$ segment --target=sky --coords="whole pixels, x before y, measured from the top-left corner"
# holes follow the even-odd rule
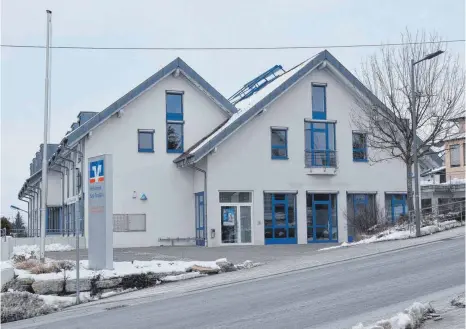
[[[57,0],[2,0],[1,5],[1,44],[44,45],[46,32],[46,8],[53,11],[53,45],[111,47],[234,47],[309,46],[388,43],[400,41],[400,33],[406,30],[436,32],[445,39],[465,39],[465,0],[446,0],[441,3],[437,0],[358,0],[294,1],[263,0],[259,1],[243,0],[228,1],[205,0],[189,1]],[[224,51],[144,51],[76,50],[53,49],[52,56],[50,140],[58,143],[81,111],[100,111],[175,58],[179,56],[227,98],[245,83],[274,65],[281,64],[287,70],[323,49]],[[25,203],[17,200],[18,191],[29,176],[29,165],[43,138],[45,49],[14,49],[1,47],[1,78],[1,214],[8,217],[15,215],[9,205],[25,207]],[[361,64],[378,48],[330,48],[329,51],[351,71],[357,73]],[[449,44],[447,50],[465,60],[465,43]]]

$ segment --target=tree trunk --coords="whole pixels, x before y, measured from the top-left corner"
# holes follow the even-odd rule
[[[413,198],[414,200],[413,185],[413,178],[412,161],[413,160],[409,159],[406,163],[407,173],[406,172],[407,194],[407,214],[408,216],[409,212],[414,211],[414,203]]]

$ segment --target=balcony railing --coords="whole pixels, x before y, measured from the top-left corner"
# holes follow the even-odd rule
[[[337,158],[335,150],[305,150],[305,167],[308,168],[316,167],[331,168],[337,168]]]

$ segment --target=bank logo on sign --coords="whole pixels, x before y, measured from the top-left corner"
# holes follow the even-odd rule
[[[104,160],[97,160],[99,161],[94,161],[90,163],[90,169],[89,184],[93,184],[97,182],[103,182],[104,180]]]

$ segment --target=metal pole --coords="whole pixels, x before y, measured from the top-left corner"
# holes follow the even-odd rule
[[[52,12],[47,9],[47,25],[46,48],[46,64],[45,87],[45,97],[44,120],[44,139],[43,148],[42,171],[42,185],[41,208],[40,241],[40,258],[41,262],[45,262],[45,225],[47,213],[47,204],[48,182],[48,172],[47,168],[48,164],[47,148],[48,144],[49,127],[50,85],[50,40],[51,18]]]
[[[421,219],[419,203],[419,186],[418,157],[417,132],[417,121],[416,104],[415,87],[414,70],[415,64],[414,60],[411,60],[411,93],[412,101],[411,99],[412,121],[413,147],[412,146],[413,155],[414,175],[415,187],[414,185],[415,191],[413,200],[415,204],[416,233],[417,238],[421,236]]]

